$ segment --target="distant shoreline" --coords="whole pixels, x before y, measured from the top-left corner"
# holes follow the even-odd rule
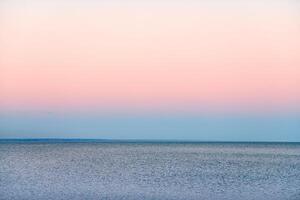
[[[4,139],[0,139],[0,144],[3,143],[151,143],[168,143],[172,144],[172,143],[176,144],[180,143],[195,144],[299,144],[300,146],[300,142],[277,141],[208,141],[186,140],[166,140],[144,139],[90,139],[86,138],[82,139],[78,138],[2,138]]]

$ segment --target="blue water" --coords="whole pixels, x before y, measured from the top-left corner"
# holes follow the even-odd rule
[[[70,141],[60,140],[1,140],[0,145],[0,199],[7,200],[14,199],[18,200],[37,199],[102,199],[111,200],[130,199],[189,200],[278,200],[300,200],[300,143],[229,143],[153,142],[132,141],[74,140]]]

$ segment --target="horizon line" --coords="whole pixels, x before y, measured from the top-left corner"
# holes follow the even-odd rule
[[[250,141],[243,140],[239,141],[231,140],[198,140],[176,139],[115,139],[95,138],[0,138],[0,143],[6,141],[10,141],[31,142],[45,142],[47,141],[73,143],[87,142],[112,143],[165,143],[300,143],[300,141],[268,141],[248,140]]]

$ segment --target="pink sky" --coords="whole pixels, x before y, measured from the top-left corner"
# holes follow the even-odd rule
[[[222,2],[218,1],[192,1],[183,3],[166,1],[160,2],[110,1],[99,3],[91,1],[79,1],[70,5],[65,1],[45,1],[30,0],[22,3],[15,1],[1,1],[0,9],[0,109],[21,109],[44,108],[55,109],[92,108],[135,109],[229,109],[298,109],[300,100],[300,23],[299,4],[294,1],[243,0]]]

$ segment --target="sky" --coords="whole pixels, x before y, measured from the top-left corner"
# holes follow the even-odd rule
[[[115,139],[150,139],[232,141],[300,141],[300,2],[296,0],[160,0],[123,0],[74,0],[2,0],[0,4],[0,138],[92,138]]]

